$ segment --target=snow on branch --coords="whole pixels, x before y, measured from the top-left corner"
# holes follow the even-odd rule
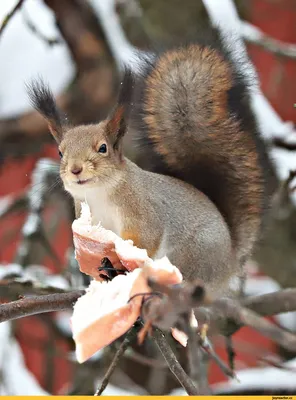
[[[228,37],[235,38],[232,42],[233,52],[233,58],[237,56],[248,64],[248,68],[252,77],[254,89],[251,92],[252,105],[262,136],[269,140],[273,135],[282,136],[295,135],[295,130],[292,122],[284,122],[273,108],[260,89],[256,71],[248,56],[244,40],[244,35],[252,36],[254,40],[255,32],[254,28],[251,32],[250,26],[246,27],[247,25],[240,20],[235,6],[233,0],[225,0],[221,1],[213,0],[203,0],[204,5],[213,24],[219,28],[226,41],[228,40]],[[286,155],[280,154],[277,150],[272,148],[271,151],[276,167],[276,172],[281,179],[285,179],[291,168],[295,168],[293,161],[288,159]],[[256,28],[256,39],[260,37],[262,43],[262,36],[260,31]],[[277,50],[279,45],[283,48],[282,43],[272,40],[273,46],[277,45]],[[289,44],[290,55],[294,53],[296,45],[291,48]],[[284,46],[286,51],[288,46]],[[270,40],[268,42],[270,47]]]
[[[268,51],[276,55],[281,57],[285,57],[296,60],[296,45],[283,42],[275,39],[266,34],[255,26],[247,22],[241,21],[241,32],[243,39],[247,42],[263,48],[263,49]]]

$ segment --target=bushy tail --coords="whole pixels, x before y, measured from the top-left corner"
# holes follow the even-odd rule
[[[259,136],[254,116],[251,109],[248,86],[242,72],[244,67],[233,62],[231,56],[215,32],[212,44],[200,42],[164,52],[152,62],[146,62],[135,96],[133,118],[130,125],[135,129],[138,140],[138,163],[143,167],[152,171],[176,177],[193,185],[207,195],[215,204],[225,219],[229,227],[234,247],[241,265],[250,254],[259,233],[263,214],[268,202],[267,176],[272,170],[263,144]]]

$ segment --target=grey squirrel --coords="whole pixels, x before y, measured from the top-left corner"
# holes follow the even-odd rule
[[[131,239],[136,246],[147,249],[148,255],[153,258],[167,256],[181,271],[185,279],[201,278],[213,291],[226,288],[230,277],[237,272],[251,254],[259,235],[265,209],[268,203],[267,178],[271,168],[267,154],[259,135],[255,119],[251,109],[248,85],[243,73],[243,67],[234,61],[217,33],[213,28],[212,36],[193,44],[168,50],[150,60],[143,60],[141,73],[136,75],[126,68],[115,108],[107,119],[97,124],[72,127],[66,123],[56,105],[50,89],[41,81],[34,81],[30,87],[29,94],[33,105],[47,120],[50,131],[58,145],[61,158],[60,173],[65,189],[73,196],[78,217],[81,202],[86,200],[90,207],[94,224],[101,222],[104,228],[112,230],[124,239]],[[138,141],[138,166],[123,156],[123,138],[129,128],[135,130]]]

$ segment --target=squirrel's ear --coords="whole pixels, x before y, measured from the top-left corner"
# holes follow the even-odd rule
[[[52,93],[48,86],[40,79],[33,81],[28,85],[26,85],[27,92],[29,96],[32,106],[47,120],[49,130],[54,138],[58,144],[62,141],[63,135],[63,120],[60,112],[58,109]]]
[[[131,110],[132,102],[132,98],[134,87],[134,77],[132,71],[128,67],[124,67],[124,75],[121,84],[118,98],[117,105],[110,117],[107,124],[107,130],[108,134],[112,141],[114,149],[121,151],[122,145],[122,140],[127,130],[127,121]]]
[[[124,106],[122,105],[118,105],[112,114],[107,124],[107,132],[115,150],[121,151],[121,147],[123,137],[126,133],[127,127],[125,119],[125,113]]]
[[[56,140],[57,144],[60,144],[62,140],[63,134],[62,130],[54,124],[53,125],[52,121],[48,121],[48,128],[54,139]]]

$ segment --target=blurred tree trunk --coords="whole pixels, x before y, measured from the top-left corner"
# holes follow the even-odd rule
[[[133,45],[142,49],[149,48],[149,44],[156,47],[175,44],[188,40],[193,39],[200,33],[205,31],[209,24],[209,18],[202,1],[190,0],[183,1],[181,0],[151,0],[117,0],[118,10],[123,28],[128,38]],[[245,15],[248,8],[244,0],[235,0],[240,15]],[[148,38],[150,43],[146,42]]]

